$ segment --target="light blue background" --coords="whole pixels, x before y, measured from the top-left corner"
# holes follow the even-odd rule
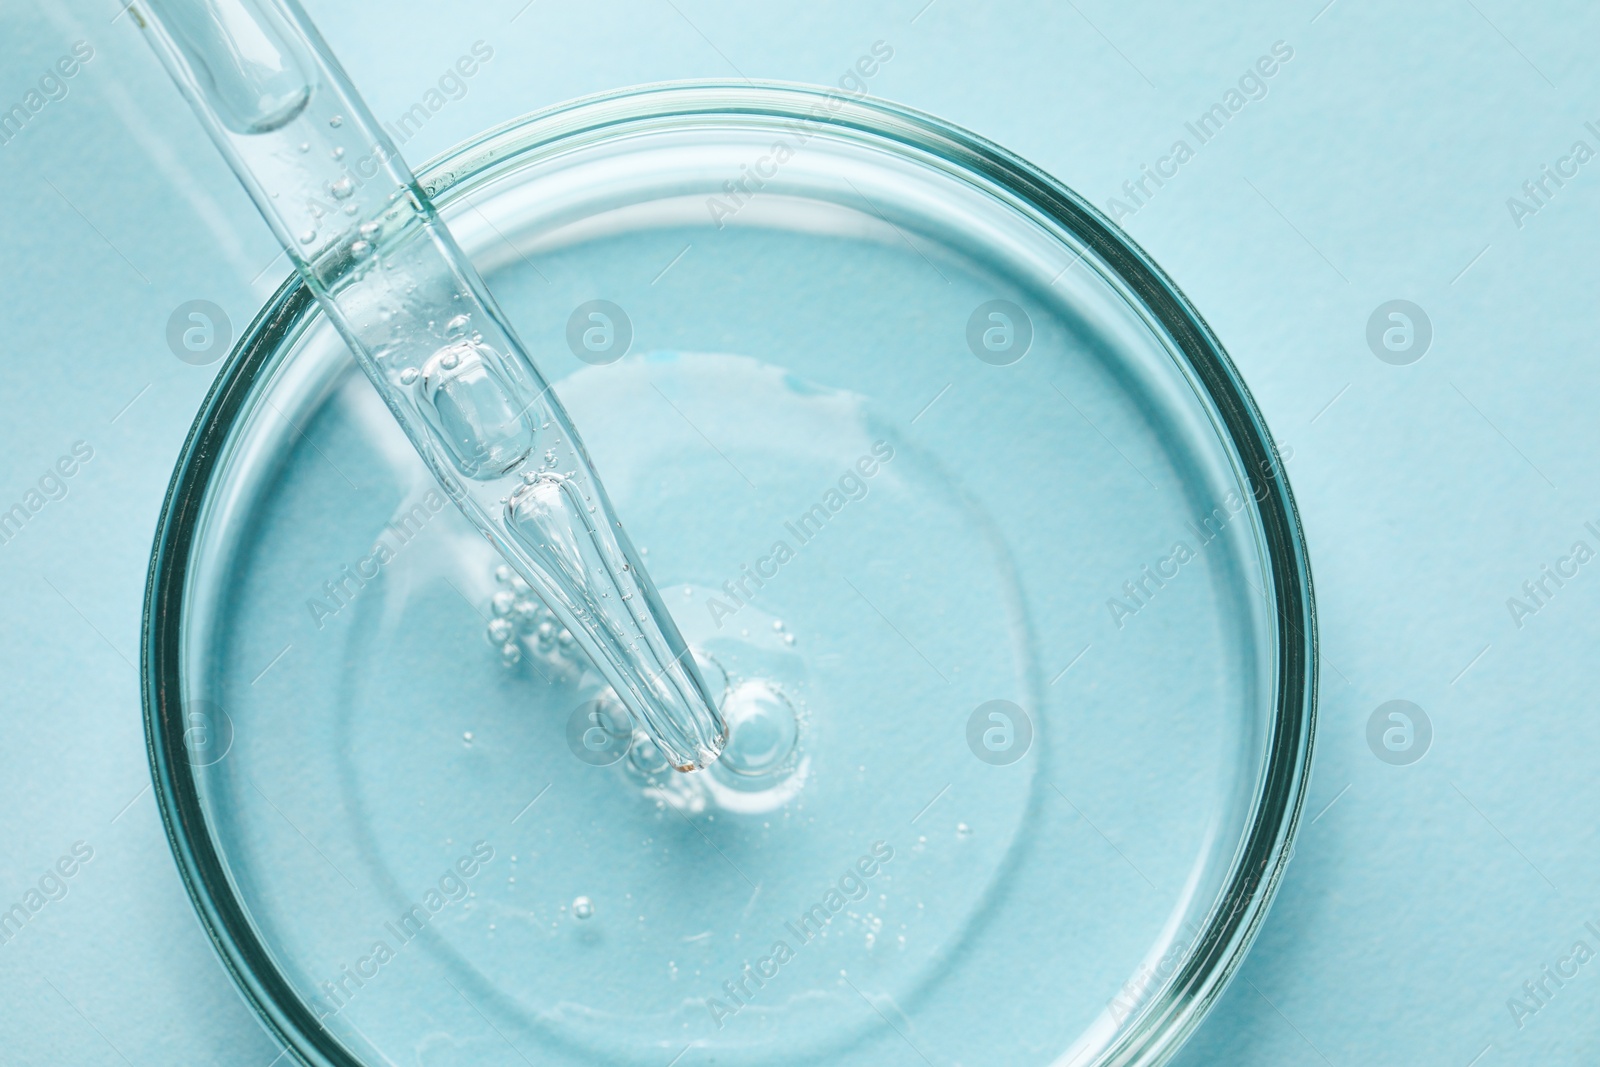
[[[739,76],[832,82],[877,39],[896,49],[871,91],[959,122],[1026,156],[1103,205],[1280,39],[1295,55],[1242,112],[1124,226],[1183,286],[1236,359],[1291,460],[1316,572],[1324,655],[1321,733],[1305,826],[1284,888],[1254,953],[1179,1062],[1277,1065],[1591,1063],[1600,1051],[1600,962],[1591,962],[1518,1028],[1505,1002],[1600,921],[1594,702],[1600,564],[1591,564],[1518,629],[1505,601],[1600,522],[1594,344],[1600,161],[1589,164],[1519,229],[1505,201],[1582,138],[1599,150],[1600,87],[1590,55],[1600,13],[1573,2],[1531,11],[1511,0],[1195,5],[1080,0],[1075,4],[812,2],[783,8],[689,0],[581,5],[506,0],[464,8],[410,3],[308,6],[381,118],[397,117],[479,38],[496,56],[404,149],[415,163],[484,127],[568,97],[658,78]],[[135,667],[148,548],[173,461],[214,370],[179,363],[163,340],[167,315],[183,300],[209,298],[228,310],[238,331],[286,271],[269,235],[115,2],[7,6],[0,13],[0,106],[10,106],[77,39],[92,41],[96,58],[1,152],[0,281],[8,295],[0,424],[0,511],[14,503],[77,440],[95,456],[0,552],[5,623],[0,650],[0,901],[14,901],[79,839],[95,856],[0,954],[0,1059],[7,1063],[270,1064],[280,1050],[255,1024],[205,942],[178,881],[148,787]],[[1420,703],[1435,725],[1431,752],[1409,768],[1380,763],[1365,744],[1367,716],[1394,697]],[[1363,336],[1372,309],[1395,297],[1420,303],[1435,327],[1431,351],[1407,368],[1374,359]]]

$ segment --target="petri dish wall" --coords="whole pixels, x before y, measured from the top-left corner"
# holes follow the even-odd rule
[[[310,1064],[1121,1064],[1161,1062],[1199,1020],[1251,942],[1290,850],[1312,739],[1316,658],[1309,572],[1283,464],[1246,390],[1202,320],[1150,260],[1071,192],[1001,149],[925,115],[800,87],[693,84],[625,91],[557,108],[493,131],[424,169],[421,179],[566,405],[660,590],[738,729],[735,756],[695,776],[673,773],[630,727],[552,618],[449,506],[303,288],[287,283],[239,343],[199,416],[174,477],[152,561],[145,632],[146,706],[153,770],[175,855],[202,921],[251,1005],[297,1057]]]

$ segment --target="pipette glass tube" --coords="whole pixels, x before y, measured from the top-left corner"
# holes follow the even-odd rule
[[[698,769],[716,759],[726,740],[726,724],[680,634],[613,509],[573,425],[473,268],[304,12],[291,0],[143,0],[130,8],[173,77],[287,251],[289,257],[417,450],[448,495],[566,626],[644,731],[680,771]]]

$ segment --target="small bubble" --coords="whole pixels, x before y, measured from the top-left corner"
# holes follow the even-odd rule
[[[515,635],[515,629],[511,620],[503,617],[498,617],[491,620],[488,624],[488,633],[491,640],[496,644],[503,644],[513,639]]]
[[[459,365],[460,359],[460,354],[453,349],[447,349],[440,357],[440,366],[446,371],[455,369]]]
[[[310,142],[302,142],[299,147],[299,150],[303,153],[309,152],[311,147]]]
[[[337,115],[331,116],[328,120],[330,127],[337,128],[341,126],[343,122],[342,115]]]
[[[334,148],[331,153],[333,159],[337,160],[342,158],[345,153],[345,149],[341,146]]]
[[[509,583],[513,574],[512,568],[506,564],[499,564],[494,571],[494,576],[497,581],[503,584]]]
[[[570,647],[574,642],[574,636],[566,629],[562,629],[557,636],[558,643],[564,648]]]
[[[775,619],[773,622],[772,627],[774,631],[783,631],[784,627],[784,623],[780,620]]]
[[[513,574],[510,584],[515,593],[525,596],[531,591],[531,586],[519,575]]]
[[[375,221],[368,221],[363,223],[359,226],[358,231],[362,237],[370,238],[376,234],[380,229],[380,225]]]
[[[308,229],[299,235],[299,242],[305,245],[309,245],[316,240],[316,231]]]
[[[507,590],[501,590],[492,595],[491,606],[495,616],[505,616],[510,614],[516,598],[514,594]]]
[[[470,317],[464,314],[455,316],[446,323],[445,333],[447,337],[457,336],[464,333],[470,322]]]
[[[369,242],[362,240],[357,240],[351,244],[351,254],[359,258],[367,256],[372,251],[372,247]]]
[[[970,835],[972,831],[970,826],[964,822],[959,822],[956,828],[957,835],[964,837]]]
[[[330,191],[336,199],[348,199],[355,191],[354,184],[348,176],[334,180],[330,185]]]
[[[403,385],[409,385],[414,383],[419,378],[419,371],[414,367],[407,367],[400,372],[399,379]]]
[[[580,920],[586,920],[594,916],[594,906],[592,900],[586,896],[578,896],[572,904],[572,910],[574,917]]]
[[[670,764],[654,743],[641,732],[636,732],[627,757],[629,766],[638,773],[647,777],[663,773],[670,768]]]
[[[509,642],[501,647],[501,661],[507,667],[515,666],[520,660],[522,655],[520,646],[514,642]]]
[[[786,633],[784,636],[784,640],[786,644],[791,645],[795,644],[797,638],[792,634]]]
[[[472,743],[474,734],[470,731],[463,732],[463,741],[469,745]]]

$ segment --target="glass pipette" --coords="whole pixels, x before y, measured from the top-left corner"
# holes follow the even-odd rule
[[[292,0],[141,0],[129,8],[174,79],[417,451],[452,500],[566,626],[644,731],[678,770],[695,770],[716,759],[726,740],[727,726],[691,654],[618,519],[570,419],[406,165],[302,9]]]

